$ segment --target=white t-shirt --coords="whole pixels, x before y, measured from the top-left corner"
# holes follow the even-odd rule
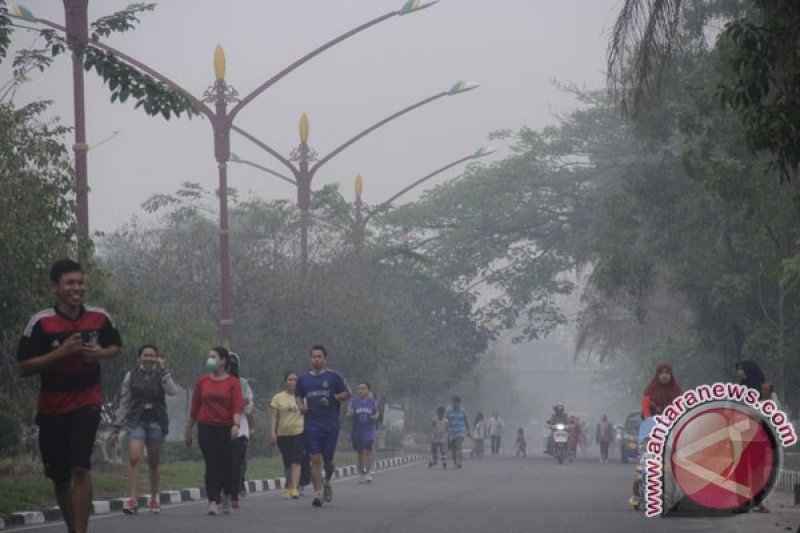
[[[473,439],[484,439],[486,435],[486,431],[485,422],[482,420],[474,424],[473,431]]]
[[[240,420],[239,436],[250,438],[250,433],[249,422],[247,416],[253,412],[254,400],[252,389],[248,384],[243,392],[243,412],[241,413]]]
[[[503,426],[504,426],[502,418],[498,417],[491,417],[488,422],[488,431],[490,436],[501,436],[503,432]]]

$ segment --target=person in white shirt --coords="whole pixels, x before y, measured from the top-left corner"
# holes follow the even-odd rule
[[[491,443],[491,452],[493,456],[499,453],[504,426],[504,422],[496,410],[495,410],[492,416],[487,423],[487,427]]]
[[[240,377],[240,358],[238,354],[230,352],[230,374],[240,379],[242,388],[243,404],[243,411],[240,418],[239,436],[232,442],[232,470],[233,474],[228,492],[231,502],[231,508],[236,509],[240,508],[239,494],[243,492],[244,478],[246,467],[246,457],[249,444],[255,432],[253,412],[254,408],[254,395],[247,379]]]

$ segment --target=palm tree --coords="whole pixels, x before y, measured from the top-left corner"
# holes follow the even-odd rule
[[[619,102],[624,115],[633,118],[641,115],[651,101],[658,96],[664,70],[671,53],[677,34],[683,0],[625,0],[614,26],[609,45],[607,60],[607,75],[609,88],[614,99]]]

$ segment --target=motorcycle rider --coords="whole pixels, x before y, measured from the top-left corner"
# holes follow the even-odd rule
[[[565,410],[563,402],[557,402],[553,407],[553,412],[547,422],[548,428],[551,429],[556,424],[562,424],[567,425],[569,421],[569,418]],[[546,454],[552,454],[554,444],[552,430],[548,435]]]

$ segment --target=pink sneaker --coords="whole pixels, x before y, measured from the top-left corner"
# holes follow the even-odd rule
[[[128,514],[136,514],[138,510],[138,504],[136,499],[130,498],[123,507],[123,513]]]
[[[232,498],[231,501],[231,507],[234,509],[240,509],[240,502],[238,498]]]
[[[161,508],[160,504],[157,500],[153,499],[151,499],[149,503],[149,508],[151,512],[157,514],[161,512]]]

